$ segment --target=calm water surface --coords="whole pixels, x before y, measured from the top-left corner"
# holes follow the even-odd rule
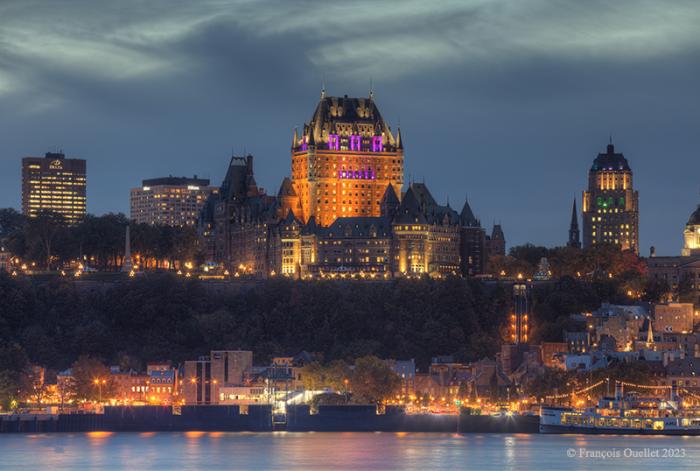
[[[583,469],[698,469],[700,465],[700,437],[638,437],[555,435],[468,435],[389,433],[223,433],[199,432],[177,433],[116,433],[94,432],[85,434],[0,435],[0,469],[46,470],[51,471],[67,469],[160,469],[327,470],[389,470],[470,469],[481,470],[522,469],[568,470]]]

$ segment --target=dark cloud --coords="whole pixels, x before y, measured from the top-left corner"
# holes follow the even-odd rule
[[[331,94],[366,95],[371,79],[383,114],[396,129],[399,118],[407,148],[407,174],[427,182],[437,197],[459,207],[466,193],[484,224],[502,221],[509,243],[561,244],[565,241],[572,197],[580,198],[591,162],[612,133],[617,146],[630,160],[640,194],[642,248],[655,244],[663,254],[679,252],[683,224],[698,200],[698,88],[700,39],[695,31],[700,9],[694,2],[517,2],[495,1],[453,2],[232,2],[122,2],[100,5],[87,1],[2,3],[0,13],[0,206],[19,205],[19,160],[24,155],[38,155],[57,146],[89,161],[89,211],[128,211],[128,190],[145,178],[169,174],[199,174],[220,182],[231,151],[255,153],[258,181],[273,192],[289,168],[289,145],[293,128],[311,117],[323,78]]]

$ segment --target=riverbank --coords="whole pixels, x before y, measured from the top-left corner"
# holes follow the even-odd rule
[[[29,414],[0,416],[0,433],[47,433],[104,431],[108,432],[205,431],[240,432],[244,431],[255,432],[291,431],[296,432],[419,432],[442,433],[539,433],[539,416],[495,416],[462,414],[458,415],[407,414],[400,408],[387,407],[383,414],[378,414],[374,406],[320,406],[317,414],[312,414],[307,405],[289,406],[286,416],[273,416],[271,407],[267,405],[248,406],[247,414],[241,413],[239,406],[183,406],[176,415],[170,407],[152,406],[128,407],[104,407],[104,414]]]

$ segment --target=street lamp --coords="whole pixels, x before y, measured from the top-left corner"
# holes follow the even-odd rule
[[[98,386],[99,392],[99,401],[101,404],[102,400],[102,386],[106,384],[106,380],[104,379],[95,378],[93,381],[94,384]]]

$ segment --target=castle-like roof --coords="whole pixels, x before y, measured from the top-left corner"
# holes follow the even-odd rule
[[[465,202],[460,215],[460,221],[462,226],[469,227],[477,227],[481,225],[474,215],[472,210],[469,204],[467,199],[465,197]]]
[[[428,222],[425,216],[413,185],[412,184],[406,192],[400,205],[395,220],[396,223],[405,224],[414,224],[412,223],[424,224]]]
[[[280,189],[278,193],[278,197],[288,196],[291,197],[296,197],[297,195],[294,189],[290,177],[285,177],[282,182]]]
[[[687,223],[687,225],[700,225],[700,204],[696,209],[691,215]]]
[[[505,240],[504,233],[500,224],[494,224],[492,231],[491,238],[493,240]]]
[[[608,170],[615,171],[631,171],[627,160],[622,153],[615,153],[614,145],[612,143],[607,146],[606,153],[599,153],[592,165],[591,170],[593,172]]]
[[[384,194],[381,201],[381,205],[391,206],[400,204],[398,197],[392,185],[388,184]]]
[[[322,96],[309,123],[304,126],[303,136],[308,136],[308,145],[323,142],[328,134],[347,134],[344,130],[350,129],[350,134],[361,134],[357,126],[367,129],[371,129],[371,135],[384,135],[384,145],[398,148],[398,144],[388,125],[383,118],[373,98],[357,98],[345,96],[341,97]]]

